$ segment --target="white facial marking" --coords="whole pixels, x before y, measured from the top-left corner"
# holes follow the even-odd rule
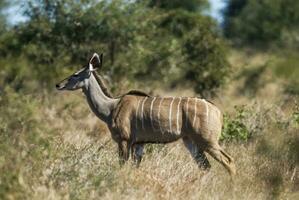
[[[175,98],[173,97],[172,96],[172,100],[170,104],[169,113],[169,124],[170,132],[172,132],[172,115],[171,117],[172,113],[172,106]]]
[[[181,97],[179,97],[179,102],[177,108],[177,117],[176,115],[177,121],[176,120],[177,125],[177,133],[180,133],[179,126],[179,113],[180,109]]]
[[[163,132],[161,125],[160,118],[160,111],[161,105],[164,99],[165,98],[161,98],[158,109],[158,119],[159,127],[162,134]]]
[[[188,119],[187,121],[188,113],[188,108],[189,104],[188,106],[189,101],[189,97],[187,97],[187,101],[186,110],[186,114],[185,125],[187,129],[187,123]]]
[[[195,98],[194,111],[194,116],[192,126],[194,127],[196,121],[197,113],[197,98]]]
[[[93,71],[94,70],[92,65],[93,64],[89,63],[89,71]]]
[[[138,117],[138,113],[141,100],[139,98],[136,111],[135,116],[135,123],[136,131],[138,128],[138,119],[137,121]]]
[[[84,68],[82,69],[81,69],[75,73],[74,74],[74,75],[78,75],[83,71],[86,69]]]
[[[150,111],[150,117],[152,129],[155,131],[155,129],[153,123],[153,116],[152,118],[153,112],[153,105],[156,99],[156,97],[154,97],[151,102]]]
[[[145,101],[146,101],[148,97],[145,97],[142,103],[141,111],[142,123],[142,129],[144,129],[144,117],[143,119],[144,111],[144,107]]]

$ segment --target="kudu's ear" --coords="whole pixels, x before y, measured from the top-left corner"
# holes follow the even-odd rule
[[[89,69],[90,71],[94,71],[101,68],[102,64],[102,62],[103,54],[100,55],[100,56],[96,53],[94,53],[89,62]]]

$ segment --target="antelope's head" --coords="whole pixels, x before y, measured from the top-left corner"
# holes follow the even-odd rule
[[[96,53],[95,52],[89,61],[88,65],[84,67],[78,71],[66,78],[57,84],[56,83],[56,88],[59,90],[75,90],[80,89],[86,85],[90,76],[92,72],[102,67],[102,58],[103,54],[100,55],[100,56]]]

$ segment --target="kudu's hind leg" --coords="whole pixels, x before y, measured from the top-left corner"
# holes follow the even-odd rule
[[[195,143],[190,139],[186,137],[182,139],[184,140],[183,141],[185,146],[191,154],[193,158],[196,162],[199,167],[205,170],[207,170],[211,168],[211,166],[204,152],[200,147],[200,146]]]
[[[140,163],[142,159],[144,146],[143,144],[133,144],[131,148],[131,155],[133,160],[137,167],[139,167]]]
[[[212,144],[214,145],[210,145],[206,150],[211,156],[222,164],[228,171],[232,176],[236,174],[236,170],[235,166],[234,159],[222,149],[219,145],[220,144]]]

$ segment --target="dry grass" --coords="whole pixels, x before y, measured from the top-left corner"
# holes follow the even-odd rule
[[[40,113],[45,127],[53,133],[50,145],[41,161],[25,162],[17,176],[18,188],[7,193],[3,197],[9,199],[111,199],[239,199],[293,199],[298,193],[298,166],[291,166],[291,160],[284,159],[282,154],[288,154],[289,148],[282,148],[285,143],[285,134],[274,129],[275,124],[273,120],[278,120],[283,123],[286,119],[275,116],[264,122],[273,123],[263,128],[261,135],[248,143],[227,143],[221,144],[235,157],[238,173],[232,183],[228,174],[221,165],[209,157],[213,167],[209,172],[205,173],[197,168],[181,142],[174,143],[167,145],[148,145],[145,156],[140,168],[136,169],[132,163],[128,163],[123,167],[119,167],[116,146],[111,140],[104,125],[98,125],[98,121],[90,112],[84,101],[76,95],[64,94],[50,98],[51,105],[41,109]],[[298,138],[296,134],[297,129],[289,125],[286,132],[294,134],[287,138]],[[252,117],[246,122],[249,127],[260,119],[253,113]],[[273,115],[277,111],[273,109],[266,114]],[[257,110],[258,113],[267,113],[262,110]],[[40,168],[35,172],[31,168]],[[21,190],[26,192],[18,194]],[[268,133],[272,129],[273,133]]]
[[[28,96],[28,106],[16,93],[16,97],[8,97],[8,108],[0,108],[15,116],[29,112],[23,117],[14,119],[0,120],[0,199],[169,199],[299,199],[299,145],[298,124],[294,118],[293,102],[285,102],[277,83],[273,88],[275,98],[269,98],[268,94],[258,92],[258,98],[254,99],[245,96],[239,101],[240,94],[233,90],[244,80],[234,80],[223,95],[223,99],[217,103],[227,112],[234,114],[234,105],[246,104],[249,112],[244,122],[249,130],[255,133],[252,139],[247,142],[239,142],[223,143],[224,148],[235,158],[238,173],[232,182],[228,174],[221,165],[209,157],[213,168],[208,172],[200,171],[180,141],[166,145],[148,145],[141,165],[138,169],[130,162],[121,168],[118,163],[117,148],[111,139],[106,127],[90,111],[84,99],[79,94],[61,93]],[[236,64],[244,61],[236,56]],[[256,61],[265,59],[262,54]],[[266,84],[260,90],[270,87]],[[18,106],[14,106],[18,101],[22,103]],[[191,92],[185,91],[186,95]],[[8,125],[4,124],[13,121]]]

